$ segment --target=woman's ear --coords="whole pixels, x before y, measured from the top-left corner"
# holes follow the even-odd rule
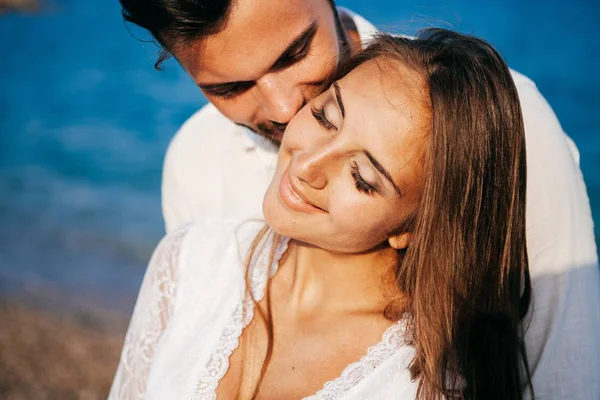
[[[404,232],[402,233],[397,235],[391,236],[388,240],[391,247],[398,250],[402,250],[407,248],[412,238],[412,234],[409,232]]]

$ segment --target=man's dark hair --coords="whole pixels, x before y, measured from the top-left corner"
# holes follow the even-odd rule
[[[139,26],[149,31],[161,47],[161,51],[154,67],[159,69],[161,63],[172,56],[177,49],[194,41],[219,32],[225,25],[234,0],[120,0],[124,20]],[[326,0],[331,4],[335,17],[338,37],[344,49],[348,43],[333,0]]]

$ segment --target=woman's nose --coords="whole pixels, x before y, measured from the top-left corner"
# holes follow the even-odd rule
[[[333,158],[330,150],[326,147],[314,151],[298,153],[291,163],[291,172],[303,183],[314,189],[320,190],[325,188],[328,182],[328,174],[331,169]]]

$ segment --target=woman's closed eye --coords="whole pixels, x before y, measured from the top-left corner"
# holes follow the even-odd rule
[[[366,181],[360,174],[359,168],[357,163],[353,160],[351,167],[351,175],[355,182],[356,189],[361,192],[366,194],[371,195],[378,192],[377,188]]]
[[[316,121],[325,129],[329,131],[336,131],[339,129],[326,117],[324,109],[324,105],[319,106],[313,105],[311,107],[311,112]]]

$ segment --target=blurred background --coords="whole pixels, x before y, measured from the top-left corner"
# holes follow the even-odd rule
[[[152,68],[158,49],[150,42],[137,41],[151,38],[142,31],[122,23],[118,1],[56,0],[39,4],[33,0],[0,0],[0,230],[0,399],[105,399],[118,359],[126,326],[150,253],[164,231],[160,206],[161,162],[170,139],[182,122],[206,102],[198,89],[171,59],[160,73]],[[390,2],[383,0],[350,0],[337,3],[356,11],[383,29],[409,33],[426,26],[439,25],[478,35],[494,43],[511,66],[532,78],[556,112],[566,132],[575,140],[581,153],[581,163],[596,220],[600,217],[600,66],[600,4],[595,0],[501,0],[411,0]]]

